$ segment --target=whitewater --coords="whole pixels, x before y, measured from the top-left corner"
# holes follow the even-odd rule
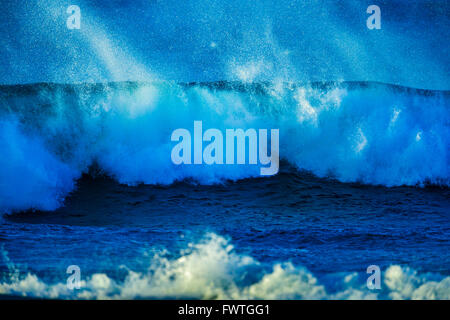
[[[275,264],[268,267],[248,255],[239,254],[229,240],[211,232],[174,255],[167,251],[154,252],[148,259],[147,269],[142,272],[133,271],[124,266],[125,274],[122,280],[117,280],[104,273],[96,273],[91,275],[81,283],[82,290],[70,290],[64,282],[45,282],[33,273],[23,273],[9,260],[6,252],[2,253],[8,264],[9,273],[0,284],[0,294],[16,295],[26,297],[57,299],[175,299],[335,299],[450,299],[450,278],[435,274],[420,274],[410,268],[397,265],[389,266],[386,271],[382,291],[368,291],[358,272],[331,274],[325,283],[318,280],[315,275],[305,268],[288,262]]]
[[[172,144],[170,140],[171,133],[175,128],[191,127],[194,120],[202,120],[205,128],[280,128],[280,158],[298,170],[310,172],[319,177],[346,182],[387,186],[449,186],[449,169],[450,121],[448,109],[450,96],[448,91],[422,90],[370,82],[339,82],[302,84],[281,82],[261,83],[224,82],[204,83],[180,83],[162,81],[149,83],[130,82],[74,85],[46,84],[0,86],[0,210],[4,213],[27,210],[53,210],[63,205],[65,197],[76,188],[77,181],[84,173],[99,172],[127,185],[152,184],[167,185],[188,179],[206,185],[259,176],[257,168],[245,165],[231,166],[175,166],[170,159]]]
[[[63,85],[47,83],[0,87],[0,210],[3,215],[0,219],[0,295],[53,299],[376,299],[450,299],[448,260],[449,125],[448,108],[450,95],[448,91],[423,90],[373,82],[327,82],[307,83],[267,82],[255,83],[233,82],[183,83],[159,81]],[[176,166],[171,160],[172,142],[170,138],[174,129],[190,127],[196,120],[202,120],[204,129],[249,128],[280,128],[280,173],[270,177],[261,177],[257,165],[218,165]],[[382,290],[367,290],[365,268],[374,263],[382,269]],[[68,290],[65,269],[74,263],[82,269],[81,290]]]

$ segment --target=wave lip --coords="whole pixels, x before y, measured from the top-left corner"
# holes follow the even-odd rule
[[[77,179],[95,165],[105,174],[124,184],[168,184],[189,178],[203,184],[217,183],[227,179],[234,180],[258,176],[258,170],[250,166],[176,166],[170,161],[171,148],[170,135],[176,128],[190,128],[195,120],[202,120],[206,129],[248,128],[263,129],[278,128],[280,132],[280,158],[300,170],[307,170],[318,176],[336,179],[342,182],[356,182],[390,187],[404,185],[416,186],[437,185],[448,187],[450,183],[448,150],[450,142],[449,92],[413,89],[377,83],[314,83],[310,84],[217,82],[213,83],[190,83],[158,82],[148,83],[127,82],[123,83],[74,85],[41,84],[25,86],[5,86],[0,88],[1,147],[4,156],[0,161],[0,210],[4,212],[31,209],[51,210],[61,205],[63,198],[72,190]]]

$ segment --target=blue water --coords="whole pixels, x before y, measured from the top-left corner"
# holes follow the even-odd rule
[[[340,1],[330,0],[227,0],[175,1],[123,0],[119,1],[77,0],[81,15],[80,29],[67,29],[69,2],[53,0],[1,1],[0,22],[0,296],[95,299],[111,298],[282,299],[450,299],[449,243],[450,239],[450,111],[450,31],[449,1],[415,0]],[[202,121],[203,129],[279,129],[280,173],[271,177],[260,177],[260,165],[174,165],[170,157],[174,143],[170,138],[173,131],[182,127],[192,132],[194,121]],[[378,265],[381,270],[381,290],[370,290],[366,285],[368,265]],[[71,291],[66,285],[69,265],[80,266],[82,288]],[[367,29],[368,5],[380,6],[381,29]]]
[[[0,265],[0,294],[52,298],[194,298],[340,299],[355,298],[408,299],[431,298],[448,299],[450,295],[450,232],[448,92],[419,90],[376,83],[251,84],[231,83],[178,84],[171,82],[151,83],[116,83],[96,85],[53,85],[5,86],[1,88],[1,115],[0,205],[3,215],[0,226],[0,240],[3,256]],[[249,166],[175,166],[170,159],[170,133],[178,127],[190,128],[196,118],[209,127],[280,128],[280,172],[272,177],[259,177],[259,168]],[[382,271],[382,290],[369,290],[366,285],[368,265],[378,265]],[[83,282],[80,290],[69,290],[66,286],[68,265],[79,265]]]

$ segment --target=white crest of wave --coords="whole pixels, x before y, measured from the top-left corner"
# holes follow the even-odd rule
[[[2,115],[0,133],[2,151],[5,156],[0,161],[0,211],[56,208],[64,196],[73,189],[74,181],[94,163],[106,174],[125,184],[168,184],[185,179],[192,179],[203,184],[221,183],[224,179],[236,180],[258,176],[259,168],[255,166],[176,166],[170,161],[171,147],[170,134],[177,128],[191,129],[195,120],[202,120],[205,128],[216,128],[223,131],[229,128],[280,129],[280,157],[299,169],[309,171],[320,177],[335,178],[343,182],[355,182],[388,186],[437,184],[449,186],[448,147],[449,143],[448,116],[448,98],[437,93],[430,96],[398,92],[386,86],[376,85],[351,89],[340,87],[326,89],[275,83],[264,88],[264,93],[236,90],[219,90],[206,86],[184,86],[169,82],[149,83],[102,87],[95,92],[78,88],[71,94],[57,89],[42,90],[34,97],[11,97],[4,101],[13,112]],[[21,190],[41,190],[34,198]]]

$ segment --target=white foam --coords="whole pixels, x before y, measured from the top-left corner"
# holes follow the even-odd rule
[[[250,256],[237,253],[229,241],[222,237],[212,233],[173,256],[165,251],[160,251],[151,258],[146,272],[129,271],[124,281],[119,282],[102,273],[92,274],[82,281],[80,290],[69,290],[64,283],[46,283],[35,275],[30,273],[19,275],[17,268],[11,268],[11,273],[8,279],[0,283],[0,294],[18,295],[27,297],[91,299],[180,298],[211,299],[380,299],[450,299],[450,277],[429,274],[421,275],[407,267],[393,265],[383,272],[384,282],[380,291],[366,289],[365,279],[359,279],[355,273],[342,274],[333,280],[341,283],[342,289],[337,292],[327,289],[327,283],[321,283],[316,276],[306,269],[288,262],[274,264],[268,268]]]
[[[277,83],[267,89],[268,94],[262,94],[232,90],[217,90],[199,86],[185,87],[167,81],[148,84],[138,84],[130,88],[105,87],[102,91],[88,94],[81,89],[70,95],[57,90],[42,90],[36,97],[11,99],[6,102],[15,110],[14,115],[0,118],[3,124],[0,131],[1,149],[6,156],[0,160],[0,210],[7,211],[31,208],[54,209],[63,197],[73,189],[74,180],[94,162],[106,173],[124,184],[170,184],[175,181],[190,178],[204,184],[219,183],[225,179],[239,179],[258,176],[258,166],[235,165],[193,166],[175,166],[170,157],[173,144],[170,140],[171,133],[178,128],[190,128],[195,120],[202,120],[205,129],[212,128],[223,130],[229,128],[280,129],[280,158],[300,169],[307,170],[321,177],[332,177],[344,182],[357,182],[387,186],[435,184],[449,185],[449,159],[448,154],[449,138],[447,98],[438,94],[429,96],[400,92],[381,86],[350,90],[339,88],[327,90],[308,87],[295,88],[291,85],[281,86]],[[50,111],[29,115],[30,107],[38,100],[50,104]],[[10,118],[27,119],[20,122]]]

